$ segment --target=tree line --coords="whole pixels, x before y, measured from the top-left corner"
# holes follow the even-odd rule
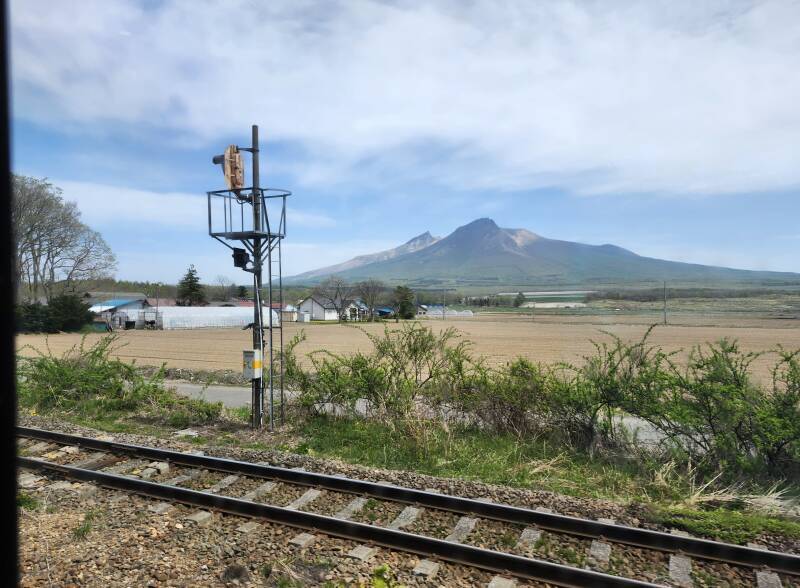
[[[19,301],[15,308],[16,329],[28,332],[54,332],[80,329],[93,319],[88,306],[77,293],[78,286],[94,279],[108,278],[116,268],[116,258],[101,235],[81,221],[81,215],[76,203],[65,201],[61,190],[44,179],[12,174],[12,194],[11,203],[12,227],[15,246],[14,280]]]
[[[81,221],[81,215],[76,203],[64,201],[61,190],[46,180],[13,174],[12,221],[16,248],[15,259],[15,278],[21,300],[29,302],[45,300],[50,301],[53,297],[75,292],[76,285],[81,282],[111,275],[116,267],[116,258],[102,236]]]

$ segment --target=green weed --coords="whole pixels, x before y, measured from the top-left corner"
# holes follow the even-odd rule
[[[742,545],[757,538],[762,533],[777,534],[800,539],[800,522],[792,521],[748,511],[740,511],[720,508],[708,510],[699,510],[673,507],[657,509],[653,516],[655,520],[666,526],[683,529],[693,535],[705,537]]]
[[[22,508],[26,510],[38,510],[41,505],[40,501],[35,497],[27,493],[23,492],[18,492],[16,500],[18,508]]]

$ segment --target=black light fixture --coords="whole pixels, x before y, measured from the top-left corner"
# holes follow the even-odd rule
[[[248,253],[245,249],[241,248],[233,248],[233,252],[232,256],[234,261],[234,266],[240,268],[245,268],[250,261],[250,257]]]

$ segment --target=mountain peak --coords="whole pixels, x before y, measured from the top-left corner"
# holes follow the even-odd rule
[[[500,230],[499,226],[491,218],[479,218],[456,229],[453,233],[453,235],[460,234],[490,234]]]
[[[475,220],[469,223],[461,228],[472,227],[499,228],[495,221],[487,217],[483,217]]]
[[[423,233],[414,237],[402,245],[405,246],[413,245],[420,246],[420,245],[425,246],[439,240],[439,238],[432,235],[429,230]]]

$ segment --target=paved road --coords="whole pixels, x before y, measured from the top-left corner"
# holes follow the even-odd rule
[[[194,398],[200,398],[212,402],[222,402],[224,406],[232,408],[244,406],[249,406],[251,395],[251,387],[212,385],[207,387],[203,385],[193,383],[177,381],[166,381],[167,385],[176,389],[177,393],[186,396]]]

